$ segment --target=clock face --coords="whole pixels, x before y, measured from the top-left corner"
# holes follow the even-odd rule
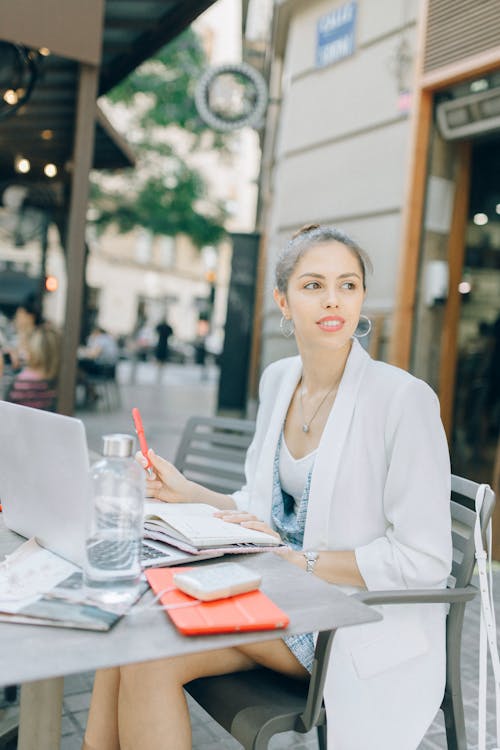
[[[221,65],[210,70],[200,79],[195,92],[195,102],[199,116],[208,125],[215,130],[225,132],[231,131],[247,126],[257,128],[262,127],[267,104],[267,87],[264,79],[258,71],[246,63]]]

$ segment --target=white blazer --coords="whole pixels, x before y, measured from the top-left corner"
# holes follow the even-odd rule
[[[354,339],[338,392],[319,444],[312,475],[303,549],[354,550],[361,574],[369,590],[445,587],[451,566],[450,467],[446,438],[440,419],[438,398],[426,383],[399,369],[372,359]],[[445,604],[380,606],[384,621],[339,630],[334,639],[325,688],[325,700],[328,722],[328,746],[334,750],[416,750],[441,703],[445,680]],[[246,485],[234,495],[238,507],[245,508],[270,524],[274,458],[282,425],[302,370],[301,357],[292,357],[272,363],[263,373],[255,435],[246,458]],[[351,587],[342,587],[348,594],[357,590]]]

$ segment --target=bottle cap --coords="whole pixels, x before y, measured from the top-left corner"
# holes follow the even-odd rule
[[[134,448],[135,439],[132,435],[124,434],[112,434],[108,435],[104,435],[102,439],[103,441],[103,456],[118,457],[123,458],[132,456]]]

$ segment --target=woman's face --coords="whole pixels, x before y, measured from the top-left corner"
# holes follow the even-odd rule
[[[322,243],[312,247],[301,257],[290,277],[286,294],[275,290],[274,297],[284,316],[293,319],[296,339],[301,351],[317,347],[335,350],[341,349],[348,344],[358,325],[365,294],[363,287],[362,269],[356,255],[340,242],[332,241]]]
[[[30,331],[34,326],[34,319],[32,314],[22,307],[18,307],[16,311],[14,321],[16,329],[20,332]]]

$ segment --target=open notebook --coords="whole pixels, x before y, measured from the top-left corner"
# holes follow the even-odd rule
[[[227,632],[269,630],[286,628],[289,623],[289,617],[263,593],[258,590],[219,600],[201,602],[180,591],[173,582],[173,577],[176,572],[184,572],[188,569],[184,568],[156,569],[147,570],[145,575],[153,591],[158,595],[169,616],[179,631],[186,635],[211,634]]]
[[[225,553],[240,553],[250,551],[256,552],[282,545],[281,540],[271,535],[224,521],[213,516],[220,510],[207,504],[197,503],[166,503],[148,500],[145,504],[145,519],[144,528],[146,537],[166,542],[188,552],[195,553],[200,551],[219,550]]]

